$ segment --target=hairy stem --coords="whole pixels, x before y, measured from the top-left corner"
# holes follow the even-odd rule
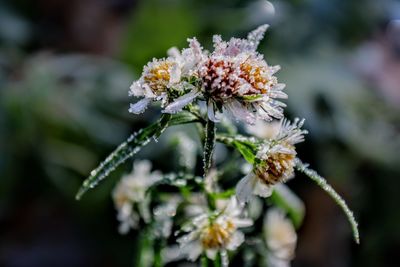
[[[206,124],[205,133],[204,147],[203,162],[204,166],[203,164],[204,177],[206,177],[207,176],[212,164],[212,160],[215,146],[215,135],[216,131],[214,122],[208,119]]]
[[[310,178],[327,193],[330,195],[341,208],[345,214],[351,226],[353,232],[353,236],[356,243],[359,244],[360,241],[359,236],[358,225],[354,217],[353,213],[348,207],[346,203],[340,195],[328,184],[326,180],[322,177],[315,171],[309,168],[308,169],[308,164],[304,164],[300,159],[296,159],[296,169],[306,175]]]

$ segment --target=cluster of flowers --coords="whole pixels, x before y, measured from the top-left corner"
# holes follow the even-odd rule
[[[269,66],[261,55],[256,50],[268,26],[264,25],[249,33],[247,39],[232,38],[227,42],[222,40],[220,35],[213,36],[214,49],[211,53],[203,49],[196,38],[188,39],[189,47],[180,51],[176,48],[171,48],[168,52],[169,57],[162,59],[155,59],[146,65],[139,80],[133,83],[130,89],[130,95],[144,98],[131,106],[129,111],[136,114],[142,113],[151,101],[161,101],[164,113],[176,113],[195,100],[206,101],[209,120],[219,121],[219,114],[223,112],[230,115],[233,119],[252,124],[258,119],[269,121],[273,118],[282,118],[284,104],[274,99],[288,97],[282,90],[286,86],[278,82],[274,74],[281,68],[277,66]]]
[[[195,260],[202,254],[213,260],[219,254],[226,267],[228,260],[227,251],[236,250],[245,240],[245,235],[239,230],[254,225],[246,210],[248,203],[256,199],[253,195],[268,197],[272,194],[274,186],[293,177],[296,157],[296,144],[303,141],[306,131],[301,129],[304,121],[296,119],[293,123],[283,118],[283,109],[285,105],[277,100],[288,96],[282,91],[286,85],[279,83],[274,75],[281,67],[268,65],[263,56],[256,51],[258,45],[267,29],[267,25],[263,25],[248,34],[246,39],[232,38],[228,41],[223,41],[220,35],[213,36],[214,52],[205,51],[195,38],[188,40],[189,47],[181,51],[172,47],[168,52],[169,57],[162,59],[154,59],[145,66],[140,79],[134,82],[130,89],[130,95],[143,98],[130,106],[130,113],[141,114],[152,101],[161,101],[162,113],[176,113],[182,110],[190,110],[190,106],[196,103],[204,107],[207,120],[218,122],[225,116],[248,124],[248,132],[260,140],[251,169],[236,185],[236,194],[218,203],[212,211],[205,203],[197,203],[197,208],[191,208],[187,215],[191,217],[191,222],[182,227],[182,231],[186,233],[177,240],[180,245],[180,255],[184,255],[191,260]],[[121,223],[120,232],[125,234],[131,228],[137,228],[140,217],[146,222],[155,221],[161,227],[159,232],[161,236],[168,237],[171,233],[173,221],[178,206],[185,201],[179,195],[171,196],[167,202],[151,212],[149,206],[150,201],[145,193],[150,187],[162,179],[162,174],[158,172],[151,172],[151,164],[147,161],[137,161],[131,174],[124,176],[113,192],[113,196],[119,219]],[[269,252],[269,266],[287,266],[293,256],[297,238],[293,225],[281,210],[270,209],[265,216],[264,239]],[[271,121],[275,118],[280,121]]]

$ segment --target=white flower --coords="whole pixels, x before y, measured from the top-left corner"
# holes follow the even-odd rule
[[[208,101],[208,115],[211,120],[218,121],[218,115],[215,113],[219,111],[225,112],[235,119],[248,123],[253,124],[257,118],[269,121],[274,117],[281,118],[283,110],[284,104],[274,99],[288,97],[282,90],[286,85],[278,83],[277,78],[273,75],[279,70],[280,66],[269,66],[264,59],[262,55],[256,52],[257,47],[262,38],[268,26],[264,25],[251,32],[250,32],[247,39],[232,38],[227,42],[223,41],[219,35],[215,35],[213,39],[215,49],[203,63],[199,70],[200,76],[202,80],[203,93]]]
[[[115,206],[118,211],[117,217],[121,224],[119,230],[121,234],[127,233],[131,228],[135,228],[138,226],[139,218],[142,217],[147,223],[150,219],[149,203],[150,199],[146,195],[147,189],[162,178],[161,174],[158,172],[151,172],[151,162],[146,160],[136,161],[135,160],[132,173],[122,177],[120,181],[116,186],[112,194]],[[134,205],[138,204],[139,214],[134,209]]]
[[[297,236],[294,228],[290,220],[286,218],[283,212],[277,209],[269,210],[264,219],[264,238],[268,249],[270,253],[268,253],[268,261],[272,267],[279,267],[290,266],[290,260],[293,259],[297,241]]]
[[[189,233],[178,240],[180,244],[182,252],[187,255],[188,259],[193,261],[197,259],[201,253],[205,253],[207,257],[213,260],[219,251],[223,258],[223,262],[227,263],[227,250],[235,250],[244,242],[244,234],[239,229],[239,228],[251,226],[253,222],[249,219],[241,217],[243,206],[238,203],[233,196],[225,207],[217,209],[217,211],[212,214],[204,213],[194,218],[191,225],[185,229]]]
[[[304,141],[304,135],[308,131],[300,129],[304,125],[304,120],[300,120],[296,118],[293,123],[285,119],[281,120],[279,129],[274,136],[262,145],[260,146],[256,156],[257,160],[253,167],[252,171],[248,173],[245,177],[240,180],[236,187],[236,194],[240,202],[248,202],[252,194],[264,197],[270,196],[273,190],[273,186],[278,183],[286,181],[294,176],[294,170],[296,153],[295,144]]]

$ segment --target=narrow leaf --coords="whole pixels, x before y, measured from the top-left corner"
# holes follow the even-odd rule
[[[168,114],[164,114],[157,122],[131,135],[126,141],[121,144],[95,169],[91,172],[89,177],[84,181],[76,196],[76,199],[79,200],[85,192],[95,187],[100,181],[104,179],[121,164],[131,157],[135,154],[139,152],[141,148],[150,142],[152,138],[157,138],[168,126],[171,117],[172,116]]]
[[[356,221],[352,211],[348,207],[346,203],[340,195],[328,184],[326,180],[322,177],[315,171],[309,168],[307,164],[302,163],[300,159],[296,159],[296,169],[306,175],[310,178],[327,193],[330,195],[341,208],[345,214],[351,226],[353,232],[353,236],[356,243],[359,244],[360,241],[358,228],[358,224]]]
[[[241,136],[232,136],[220,134],[218,134],[216,138],[217,141],[222,143],[226,145],[234,147],[240,153],[241,153],[245,160],[252,164],[254,163],[256,155],[256,151],[257,145],[255,144],[255,140]]]

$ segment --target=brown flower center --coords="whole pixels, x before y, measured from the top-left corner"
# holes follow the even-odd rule
[[[217,249],[226,246],[231,239],[232,235],[234,232],[236,228],[232,221],[228,220],[224,225],[214,222],[204,229],[201,235],[201,240],[202,246],[206,249]]]
[[[296,153],[292,145],[286,145],[292,149],[293,149],[294,153],[283,153],[281,152],[271,153],[268,157],[262,164],[261,166],[257,167],[254,171],[258,178],[262,180],[265,184],[269,185],[273,185],[277,183],[282,182],[293,174],[294,170],[294,161]]]

